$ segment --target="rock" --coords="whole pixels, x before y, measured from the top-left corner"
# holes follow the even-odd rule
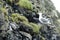
[[[19,29],[22,31],[26,31],[24,32],[31,33],[32,35],[33,31],[32,28],[23,24],[19,26],[21,27]]]
[[[9,27],[11,27],[11,29],[9,28],[11,30],[15,30],[19,28],[19,26],[17,24],[13,22],[12,24],[11,22]]]
[[[32,36],[30,34],[20,31],[21,34],[27,37],[31,40],[32,40]]]
[[[51,0],[0,0],[0,40],[60,40],[60,14],[56,9],[53,4]],[[43,15],[39,15],[38,12],[41,14]],[[40,18],[42,19],[39,19]]]
[[[29,34],[25,32],[20,31],[18,32],[19,31],[16,31],[12,32],[5,34],[7,35],[5,40],[32,40],[32,36]]]
[[[0,20],[0,25],[1,27],[4,23],[1,18]]]

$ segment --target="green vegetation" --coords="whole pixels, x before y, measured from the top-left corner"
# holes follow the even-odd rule
[[[34,23],[29,23],[27,18],[25,16],[21,16],[21,15],[17,13],[13,13],[10,18],[12,19],[12,21],[17,23],[21,22],[28,27],[31,27],[34,33],[39,33],[39,31],[41,27]]]
[[[21,22],[25,22],[23,21],[28,22],[28,20],[25,16],[21,16],[21,15],[17,13],[13,13],[10,18],[11,18],[13,22],[18,22],[16,23]]]
[[[5,7],[4,7],[0,8],[0,9],[3,13],[7,13],[7,11]]]
[[[4,14],[5,21],[8,21],[8,13],[5,7],[1,7],[0,10],[3,12],[1,13],[5,13]]]
[[[12,15],[10,17],[12,21],[17,23],[22,22],[24,22],[22,23],[28,27],[31,27],[34,33],[39,33],[39,31],[41,27],[34,23],[29,23],[27,18],[26,17],[21,15],[17,13],[12,13]],[[8,21],[8,14],[5,8],[1,8],[2,12],[3,11],[5,19]]]
[[[41,26],[36,25],[38,24],[33,23],[29,23],[23,22],[23,24],[29,27],[31,27],[34,33],[39,33],[39,31],[41,27]]]
[[[33,8],[32,3],[28,0],[20,0],[17,4],[20,6],[25,8],[28,9],[32,10]]]
[[[34,32],[35,32],[39,33],[39,29],[42,28],[40,26],[34,23],[30,23],[30,25],[34,26],[32,27]]]
[[[33,10],[33,6],[31,2],[28,0],[6,0],[6,2],[10,4],[11,6],[13,2],[15,5],[19,5],[21,7],[28,9]]]

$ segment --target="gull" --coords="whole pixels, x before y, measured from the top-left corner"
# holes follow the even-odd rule
[[[46,18],[46,17],[47,16],[43,17],[43,13],[38,13],[39,15],[39,21],[43,24],[51,24],[50,20],[48,19],[50,18]]]
[[[53,28],[57,27],[54,24],[52,24],[53,23],[53,20],[49,18],[47,18],[48,17],[43,15],[43,13],[38,13],[39,14],[39,21],[40,21],[40,23],[44,24],[44,25],[47,25]],[[44,17],[43,16],[44,16]],[[52,23],[51,22],[52,22]]]

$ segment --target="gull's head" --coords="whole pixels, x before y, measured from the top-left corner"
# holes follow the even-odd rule
[[[39,14],[38,12],[39,16],[42,16],[42,13],[39,12]]]

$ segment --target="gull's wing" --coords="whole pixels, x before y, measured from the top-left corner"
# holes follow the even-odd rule
[[[44,24],[51,24],[50,20],[43,18],[42,17],[41,22]]]

